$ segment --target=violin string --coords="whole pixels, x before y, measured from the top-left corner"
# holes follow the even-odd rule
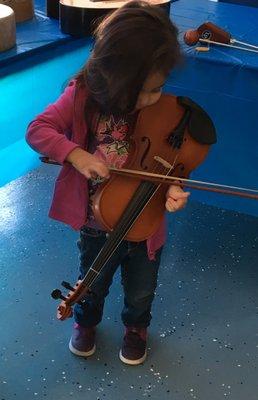
[[[84,283],[87,287],[91,287],[91,286],[104,266],[105,266],[108,261],[113,254],[115,250],[119,245],[123,239],[127,232],[123,232],[132,222],[132,217],[131,220],[124,222],[124,226],[120,227],[120,231],[118,231],[114,238],[112,237],[108,247],[105,253],[101,255],[104,260],[98,260],[98,255],[96,259],[100,262],[100,267],[97,267],[97,274],[95,268],[93,270],[92,265],[83,279]],[[170,173],[171,169],[169,171],[160,163],[156,162],[152,171],[157,173],[161,167],[160,173],[165,170],[167,173],[166,175]],[[142,193],[140,189],[139,196],[144,194],[146,199],[147,199],[153,189],[153,184],[145,195],[144,190],[142,187]],[[177,149],[173,149],[176,154],[172,165],[174,166],[176,159],[178,151]],[[156,185],[156,187],[154,194],[160,185]],[[166,151],[172,153],[170,148]],[[167,159],[168,155],[164,157]]]
[[[105,250],[99,253],[101,255],[96,257],[97,265],[99,260],[100,267],[94,265],[94,270],[92,265],[86,274],[83,280],[86,286],[90,287],[97,277],[101,269],[105,266],[107,262],[114,252],[124,237],[123,233],[126,229],[128,225],[130,226],[133,219],[136,219],[131,217],[131,220],[125,219],[124,223],[120,229],[117,234],[111,237],[109,245],[106,251]],[[149,185],[149,188],[146,193],[146,190],[143,184],[142,186],[142,190],[139,191],[138,198],[144,196],[147,200],[156,186],[153,194],[155,193],[160,185]],[[169,173],[163,165],[157,162],[154,164],[154,168],[151,168],[152,172],[160,173],[166,172],[165,175]],[[136,208],[136,215],[140,214]],[[171,153],[171,147],[168,151]],[[145,208],[142,205],[141,208]],[[95,261],[92,263],[95,264]]]
[[[139,213],[137,207],[134,211],[133,215],[130,215],[130,219],[126,218],[123,222],[122,220],[123,224],[119,227],[119,231],[116,227],[116,234],[113,235],[110,242],[106,252],[102,255],[102,259],[99,260],[101,269],[111,257],[115,250],[123,239],[129,229],[131,225],[131,222],[134,222]],[[90,276],[88,276],[87,283],[87,285],[91,286],[94,280],[96,279],[97,275],[92,271]],[[98,266],[96,269],[99,270]],[[145,193],[140,193],[141,195]],[[142,198],[141,201],[142,203]]]
[[[125,220],[123,225],[118,233],[113,240],[112,238],[108,248],[106,254],[102,255],[103,261],[99,260],[100,264],[100,268],[101,269],[97,268],[98,271],[96,275],[95,267],[93,270],[91,266],[84,279],[86,286],[90,288],[96,279],[102,269],[110,259],[114,252],[121,242],[126,234],[124,231],[126,231],[130,225],[134,223],[134,218],[129,219],[129,221]],[[152,191],[155,190],[151,197],[155,194],[158,189],[160,185],[150,185],[150,189],[147,190],[147,193],[144,193],[145,190],[142,186],[142,190],[139,191],[139,196],[137,197],[144,196],[147,200],[150,196]],[[169,174],[172,168],[169,170],[159,163],[157,161],[152,169],[152,173],[153,172],[162,174],[165,170],[166,174],[164,176]],[[136,210],[137,218],[141,209]],[[172,166],[173,167],[176,160],[175,156]],[[142,209],[145,207],[140,206]],[[170,149],[169,148],[171,154],[171,148]],[[161,168],[161,171],[158,170]]]
[[[133,224],[135,218],[131,218],[131,222],[129,219],[129,229],[128,228],[128,221],[125,221],[122,227],[117,233],[114,238],[115,239],[111,238],[111,240],[107,247],[106,252],[105,251],[99,256],[96,257],[96,260],[99,265],[93,269],[92,267],[94,263],[93,263],[83,279],[84,285],[90,289],[92,285],[101,271],[105,266],[113,254],[116,249],[122,241],[123,239],[130,228],[131,223]],[[167,172],[165,175],[169,174],[171,172],[171,168],[168,172],[165,167],[161,163],[161,166],[157,161],[152,169],[153,171],[158,172],[161,167],[161,174],[163,170]],[[150,195],[150,191],[153,191],[153,185],[151,185],[149,191],[144,195],[147,200]],[[160,185],[155,185],[156,187],[153,194],[155,193]],[[143,187],[141,191],[140,189],[140,194],[143,195],[144,193],[144,189]],[[173,162],[173,167],[176,160],[177,154]],[[136,220],[139,213],[136,209],[136,216],[137,214]],[[175,152],[178,153],[177,149]],[[170,149],[169,148],[171,154],[171,148]],[[167,159],[167,157],[164,158]]]
[[[102,269],[106,264],[110,258],[125,236],[128,231],[128,226],[130,226],[138,216],[141,211],[136,208],[135,212],[136,212],[137,217],[134,216],[128,219],[126,218],[120,227],[120,230],[116,234],[112,234],[106,249],[104,245],[104,247],[95,260],[86,274],[83,280],[86,286],[90,287],[93,283]],[[157,187],[152,195],[156,192],[160,185],[151,185],[147,186],[147,193],[144,185],[140,184],[140,189],[138,194],[138,198],[143,196],[143,198],[148,199],[153,191],[153,188]],[[170,174],[171,168],[168,172],[165,167],[161,164],[156,161],[153,168],[151,168],[152,172],[161,173],[166,172],[164,175]],[[165,152],[170,153],[170,158],[171,160],[171,147]],[[172,152],[176,152],[174,151],[178,149],[173,149]],[[145,207],[141,205],[142,210]],[[95,266],[95,264],[99,264],[99,266]],[[167,158],[168,154],[164,157]],[[94,269],[92,268],[94,264]]]
[[[109,247],[106,252],[106,255],[104,250],[103,254],[101,255],[104,260],[100,260],[100,264],[106,263],[110,257],[113,253],[115,248],[118,246],[120,237],[119,236],[121,236],[121,230],[122,232],[127,224],[128,226],[128,221],[126,220],[125,219],[124,226],[120,227],[120,231],[118,231],[118,236],[117,234],[118,238],[113,234],[110,240]],[[92,285],[93,281],[97,278],[96,272],[94,271],[95,269],[96,268],[92,269],[92,265],[91,267],[86,275],[84,279],[85,284],[88,286]],[[142,196],[141,190],[140,190],[138,194],[140,198],[141,194]],[[154,168],[154,170],[156,169],[158,168]],[[98,255],[97,258],[98,260]]]
[[[124,235],[128,228],[128,224],[130,227],[132,220],[136,218],[135,217],[129,216],[129,221],[127,218],[124,222],[120,229],[114,237],[115,238],[112,237],[107,250],[102,257],[104,260],[100,260],[100,265],[101,269],[104,267],[114,252],[115,250],[123,239]],[[84,283],[85,283],[89,288],[93,283],[99,274],[94,273],[95,267],[93,271],[92,267],[91,267],[88,272],[88,273],[85,277]],[[138,198],[144,195],[147,197],[144,192],[144,189],[141,189],[138,194]],[[140,214],[139,213],[137,209],[137,207],[135,211],[136,215]],[[153,190],[153,185],[150,185],[152,190]],[[149,196],[149,189],[147,193]]]

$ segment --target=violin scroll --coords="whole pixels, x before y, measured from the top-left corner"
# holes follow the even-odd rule
[[[192,46],[196,44],[200,40],[198,39],[203,39],[215,41],[219,43],[231,43],[231,34],[211,22],[206,22],[202,24],[196,29],[194,30],[187,30],[184,35],[184,40],[187,45]]]
[[[83,301],[82,299],[86,294],[90,292],[89,288],[85,286],[85,284],[79,279],[73,287],[68,282],[64,281],[60,284],[64,287],[69,290],[67,296],[64,296],[61,291],[62,290],[56,289],[51,292],[51,297],[55,299],[60,299],[62,300],[57,309],[57,319],[62,321],[73,316],[73,306],[75,303],[83,305]]]
[[[65,301],[62,301],[58,307],[57,309],[57,313],[56,315],[58,320],[62,321],[68,319],[66,318],[71,318],[73,315],[73,311],[71,306],[67,305]]]
[[[197,30],[189,30],[185,32],[184,36],[184,40],[187,45],[192,46],[196,44],[199,40],[199,34]]]

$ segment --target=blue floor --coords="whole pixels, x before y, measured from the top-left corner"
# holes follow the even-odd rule
[[[149,333],[149,357],[143,366],[127,367],[117,358],[123,331],[120,316],[122,297],[119,274],[115,278],[106,306],[103,322],[98,331],[97,351],[92,358],[82,359],[72,355],[67,347],[72,321],[60,322],[55,319],[56,304],[49,295],[53,288],[60,286],[62,280],[75,281],[77,276],[77,256],[76,243],[77,233],[47,218],[48,205],[57,168],[50,166],[44,166],[0,189],[1,300],[0,400],[48,399],[53,400],[113,400],[117,399],[134,400],[144,399],[163,400],[212,399],[257,400],[258,385],[257,376],[258,346],[258,265],[257,261],[258,219],[244,214],[229,211],[191,201],[184,211],[169,216],[169,237],[163,256],[156,297],[153,309],[153,320]]]
[[[127,367],[120,362],[118,355],[123,332],[120,316],[123,301],[119,273],[115,277],[111,292],[107,300],[103,322],[99,328],[96,354],[90,359],[81,359],[74,356],[67,350],[72,321],[60,323],[55,318],[56,304],[50,297],[50,292],[64,280],[74,282],[77,277],[77,233],[47,218],[47,213],[57,167],[43,166],[27,175],[0,188],[0,287],[2,292],[0,335],[0,400],[48,399],[53,400],[138,400],[142,399],[165,400],[209,399],[258,400],[257,362],[258,356],[258,249],[258,219],[252,215],[225,210],[234,206],[257,216],[257,205],[240,199],[218,200],[213,195],[199,196],[211,203],[220,204],[220,208],[199,203],[194,194],[187,208],[177,214],[169,214],[169,237],[163,255],[156,298],[153,309],[153,320],[149,332],[148,358],[144,365],[137,367]],[[218,49],[205,55],[196,54],[192,48],[187,48],[188,72],[197,73],[192,80],[190,74],[178,74],[169,83],[171,91],[190,95],[208,109],[214,119],[218,132],[219,142],[200,174],[221,182],[248,185],[250,179],[256,178],[252,186],[257,186],[256,159],[257,60],[248,55],[247,68],[242,68],[242,56],[225,58],[226,52]],[[180,38],[185,29],[198,26],[207,16],[215,22],[228,21],[230,30],[240,38],[252,40],[252,25],[257,31],[256,16],[258,10],[211,2],[193,1],[180,0],[172,5],[172,14],[180,29]],[[31,93],[41,93],[39,101],[47,101],[37,86],[26,86],[24,76],[32,74],[31,83],[38,82],[35,71],[40,74],[47,59],[46,53],[37,58],[36,46],[31,48],[30,61],[24,70],[27,38],[19,35],[18,48],[10,51],[13,58],[11,66],[2,56],[0,74],[9,74],[2,82],[11,98],[13,92],[8,85],[12,78],[16,95],[21,81]],[[81,59],[80,42],[74,53],[64,51],[71,46],[70,39],[60,33],[57,21],[48,21],[40,11],[35,20],[27,23],[33,28],[38,20],[42,25],[54,24],[52,40],[59,41],[59,48],[49,50],[55,58],[63,51],[68,58],[75,54]],[[13,149],[20,154],[14,160],[6,150],[2,159],[1,178],[5,167],[10,172],[17,168],[13,163],[19,163],[27,170],[29,148],[23,156],[16,139]],[[50,47],[43,28],[37,40],[37,46]],[[32,97],[28,109],[34,115],[38,106],[41,112],[42,105]],[[221,66],[237,62],[237,67],[227,69],[222,81]],[[10,140],[13,125],[6,123]],[[47,73],[53,78],[50,61]],[[10,112],[5,112],[3,118],[12,116]],[[23,140],[25,128],[20,125]],[[62,90],[59,82],[54,90]],[[20,110],[23,114],[22,102],[18,102]],[[232,7],[232,12],[225,14],[228,7]],[[214,80],[217,76],[216,87],[214,91]],[[241,13],[241,23],[236,16]],[[47,87],[47,77],[42,82]],[[237,121],[235,116],[241,114],[241,118]],[[21,57],[16,59],[18,49]]]

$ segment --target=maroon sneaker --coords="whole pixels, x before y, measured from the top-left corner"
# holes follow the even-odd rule
[[[125,363],[131,365],[137,365],[142,363],[145,361],[147,354],[146,347],[147,329],[145,328],[127,327],[123,341],[122,347],[119,354],[120,360]]]
[[[69,348],[72,353],[78,356],[87,357],[93,355],[96,349],[95,342],[96,327],[82,327],[79,325],[75,323],[74,326],[72,336],[69,343]]]

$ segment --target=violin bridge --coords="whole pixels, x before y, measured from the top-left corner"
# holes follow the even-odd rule
[[[164,167],[170,170],[170,169],[174,167],[168,162],[159,156],[154,156],[155,161],[156,161],[162,164],[163,166]]]

